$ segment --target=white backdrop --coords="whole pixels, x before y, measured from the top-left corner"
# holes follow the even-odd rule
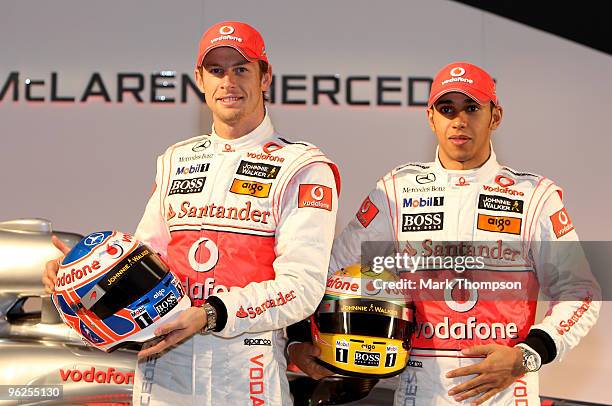
[[[12,101],[12,86],[0,102],[0,149],[1,221],[25,216],[50,218],[57,229],[86,233],[101,229],[134,230],[153,183],[155,158],[170,144],[209,130],[210,115],[191,93],[188,103],[151,104],[149,74],[167,69],[178,75],[191,73],[201,30],[221,19],[246,20],[263,32],[276,79],[276,103],[268,107],[278,130],[291,140],[305,139],[318,145],[340,166],[344,181],[337,228],[346,224],[378,177],[403,162],[433,159],[434,138],[427,126],[423,107],[407,106],[407,77],[432,77],[438,68],[454,60],[467,60],[483,66],[495,76],[506,117],[493,139],[500,161],[514,168],[544,174],[565,187],[565,203],[583,240],[610,240],[612,189],[608,183],[607,160],[612,143],[607,122],[610,106],[612,58],[606,54],[457,3],[440,0],[375,2],[360,0],[289,2],[277,0],[219,2],[188,0],[177,3],[146,0],[96,2],[8,0],[0,4],[0,92],[11,72],[19,72],[19,102]],[[605,311],[593,333],[563,363],[545,367],[542,376],[542,394],[612,404],[610,391],[600,391],[612,371],[612,350],[604,345],[612,319]],[[324,96],[317,106],[311,101],[313,75],[338,75],[340,81],[339,105],[331,105]],[[117,73],[145,74],[144,103],[136,103],[133,96],[117,103]],[[305,91],[293,90],[290,97],[307,99],[306,105],[281,105],[280,77],[305,74]],[[401,106],[376,106],[376,77],[400,76],[399,92],[386,92],[385,99],[401,101]],[[112,102],[93,97],[84,103],[78,102],[94,72],[100,73]],[[356,83],[354,98],[372,100],[371,106],[349,106],[345,101],[345,79],[350,76],[371,76],[371,81]],[[76,103],[50,102],[52,72],[57,72],[59,96],[76,96]],[[32,95],[46,98],[44,102],[27,102],[24,95],[26,79],[45,81],[32,87]],[[180,89],[166,89],[159,93],[180,99]],[[425,100],[427,89],[417,88],[416,99]],[[576,370],[593,372],[576,377]]]

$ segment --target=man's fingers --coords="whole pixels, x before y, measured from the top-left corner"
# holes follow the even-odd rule
[[[462,354],[465,355],[475,356],[482,355],[487,355],[494,349],[492,345],[486,344],[488,345],[478,345],[470,347],[465,348],[461,350]]]
[[[320,348],[314,345],[310,345],[310,355],[314,357],[318,357],[321,355],[321,351]]]
[[[176,330],[179,330],[183,328],[182,324],[178,320],[174,320],[167,323],[163,324],[155,330],[155,335],[158,336],[162,336],[170,333]]]
[[[181,335],[177,332],[166,335],[163,339],[153,346],[146,349],[142,350],[138,353],[138,358],[142,358],[158,353],[175,344],[182,339]]]
[[[51,287],[55,284],[45,275],[43,275],[42,280],[43,285],[45,289],[45,292],[50,294],[53,293],[54,289]]]
[[[333,372],[329,371],[324,367],[319,364],[318,363],[315,358],[309,358],[307,362],[308,366],[309,374],[312,378],[319,380],[327,376],[333,375]]]
[[[155,345],[140,351],[137,355],[138,357],[139,358],[145,358],[161,351],[167,347],[165,340],[162,340]]]
[[[333,375],[333,373],[318,363],[316,359],[320,354],[321,352],[319,348],[310,343],[299,343],[291,346],[289,350],[291,358],[302,371],[312,378],[318,380],[328,376]]]
[[[65,255],[69,252],[71,248],[68,246],[55,235],[52,235],[51,240],[54,246],[59,250]]]
[[[57,270],[60,268],[58,263],[59,259],[58,259],[48,261],[45,265],[45,269],[41,279],[47,293],[52,293],[55,285],[57,281]]]
[[[488,390],[485,394],[478,398],[474,400],[471,404],[473,406],[479,405],[485,402],[500,392],[501,391],[497,388],[493,388],[493,389]]]
[[[486,384],[481,384],[483,385],[478,385],[470,389],[465,391],[461,391],[453,397],[454,400],[458,402],[462,401],[469,398],[474,397],[486,392],[489,388],[490,387]]]
[[[461,394],[466,391],[468,391],[480,387],[486,383],[486,379],[481,375],[478,376],[460,384],[450,389],[447,393],[451,396]]]
[[[455,369],[450,371],[446,373],[446,378],[451,378],[470,375],[476,374],[480,374],[482,372],[480,367],[481,363],[477,364],[476,364],[468,366]]]

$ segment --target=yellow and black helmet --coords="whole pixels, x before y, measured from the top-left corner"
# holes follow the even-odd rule
[[[313,342],[322,351],[318,361],[328,369],[342,375],[373,378],[385,378],[400,374],[407,364],[413,327],[413,307],[406,292],[396,289],[399,281],[394,272],[387,270],[377,273],[367,267],[356,264],[337,270],[328,280],[324,298],[313,316],[311,325]]]

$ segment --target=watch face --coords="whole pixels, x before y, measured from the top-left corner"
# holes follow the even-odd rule
[[[525,360],[525,366],[528,371],[528,372],[532,372],[536,370],[537,370],[537,362],[536,357],[532,354],[531,354],[527,356]]]

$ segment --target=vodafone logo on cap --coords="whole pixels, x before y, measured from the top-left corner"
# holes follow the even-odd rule
[[[197,272],[207,272],[216,266],[219,259],[219,253],[218,248],[214,242],[208,238],[200,238],[191,245],[188,255],[189,262],[193,270]]]
[[[223,35],[229,35],[233,33],[234,33],[235,29],[231,26],[221,26],[219,30],[219,33]]]
[[[455,67],[450,70],[450,75],[454,77],[459,77],[464,75],[465,73],[465,69],[460,67]]]

